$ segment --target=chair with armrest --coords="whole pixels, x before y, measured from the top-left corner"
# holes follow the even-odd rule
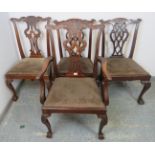
[[[15,32],[17,43],[19,49],[19,53],[21,58],[21,60],[12,67],[10,69],[5,75],[6,81],[6,83],[9,89],[12,91],[13,95],[12,100],[15,101],[18,99],[17,93],[16,93],[15,89],[12,84],[13,80],[35,80],[40,71],[42,66],[45,59],[42,52],[39,48],[38,43],[39,45],[38,41],[40,38],[42,34],[41,29],[40,31],[39,25],[42,23],[46,23],[44,24],[50,23],[51,18],[49,17],[45,18],[32,16],[26,16],[28,17],[15,18],[11,18],[11,20],[13,24]],[[21,41],[25,40],[22,37],[22,32],[20,28],[19,30],[20,24],[24,24],[25,23],[26,25],[26,29],[24,29],[24,38],[25,36],[28,40],[30,44],[30,51],[29,49],[30,54],[31,55],[27,56],[26,55],[27,52],[23,49],[23,45]],[[45,30],[47,33],[47,51],[44,52],[47,53],[47,56],[50,56],[50,53],[48,41],[49,37],[49,33]],[[48,80],[47,72],[44,76],[44,78]]]
[[[107,120],[106,107],[108,100],[109,102],[108,95],[107,90],[105,90],[109,87],[103,87],[107,85],[107,83],[106,85],[107,80],[103,82],[105,84],[101,87],[98,87],[96,81],[96,76],[97,76],[96,72],[97,68],[93,70],[93,75],[92,77],[82,76],[69,76],[61,77],[57,74],[55,72],[55,62],[54,57],[50,59],[48,59],[44,64],[41,72],[37,79],[40,79],[41,88],[40,90],[41,94],[40,96],[40,100],[43,105],[42,106],[42,113],[41,120],[43,124],[45,124],[48,129],[47,135],[48,139],[52,137],[52,131],[50,123],[48,120],[48,116],[49,117],[55,113],[60,113],[87,114],[94,114],[98,116],[101,120],[99,127],[98,138],[103,140],[104,136],[102,132],[103,127],[107,124]],[[47,69],[51,70],[52,76],[49,77],[51,77],[52,85],[47,95],[46,96],[45,90],[45,86],[44,73],[45,75]],[[80,59],[75,60],[75,57],[71,57],[72,61],[77,61]],[[103,69],[103,76],[107,77],[106,76],[105,70]],[[99,31],[98,39],[99,41],[101,31]],[[103,63],[104,68],[106,64]],[[82,61],[77,62],[80,64],[81,62]],[[97,45],[98,44],[100,43],[97,41]],[[96,65],[93,67],[97,67]],[[82,71],[82,67],[81,65],[81,69]]]
[[[106,63],[106,68],[104,68],[110,80],[108,81],[127,81],[140,80],[141,82],[144,86],[137,100],[138,104],[144,104],[144,101],[142,97],[145,92],[150,88],[151,84],[150,80],[151,76],[148,72],[143,69],[143,67],[138,64],[133,58],[137,37],[139,26],[141,19],[134,20],[130,19],[120,18],[116,18],[116,19],[105,21],[100,21],[105,24],[105,28],[103,31],[104,38],[103,51],[104,58],[98,58],[99,61],[102,61]],[[111,43],[110,42],[112,43],[113,48],[107,46]],[[127,50],[130,45],[130,49],[128,53]],[[107,77],[102,77],[105,78]]]

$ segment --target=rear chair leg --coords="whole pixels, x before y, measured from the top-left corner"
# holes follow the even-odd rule
[[[107,124],[108,120],[107,118],[107,114],[105,113],[106,114],[98,115],[98,117],[102,119],[101,120],[99,127],[98,137],[100,140],[104,139],[104,135],[102,131],[103,127]]]
[[[6,79],[6,84],[9,89],[10,89],[13,94],[12,99],[12,101],[17,101],[18,99],[18,97],[14,88],[12,84],[12,81],[14,80]]]
[[[151,87],[151,82],[149,81],[141,81],[141,82],[144,86],[137,100],[138,104],[143,105],[145,103],[142,97],[147,90]]]
[[[41,117],[41,120],[43,124],[45,124],[48,129],[47,136],[47,138],[52,138],[52,131],[51,126],[47,118],[48,116],[43,114]]]

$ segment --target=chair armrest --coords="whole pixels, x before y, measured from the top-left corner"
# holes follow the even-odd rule
[[[107,59],[100,56],[97,57],[97,62],[100,62],[102,66],[102,72],[105,78],[109,80],[112,80],[112,78],[108,72],[107,69]]]
[[[53,57],[49,57],[47,58],[46,58],[42,66],[42,68],[40,74],[35,78],[39,80],[40,80],[40,103],[43,104],[44,104],[45,100],[46,100],[45,85],[44,75],[48,68],[50,64],[54,59]]]
[[[53,57],[49,57],[47,58],[46,58],[43,64],[41,71],[37,77],[35,78],[37,79],[40,80],[38,79],[43,79],[44,74],[47,70],[50,64],[54,59]]]
[[[104,77],[102,82],[102,86],[101,90],[102,88],[103,99],[104,103],[106,106],[109,105],[109,97],[108,88],[109,86],[108,81],[112,79],[107,70],[107,59],[102,57],[97,57],[97,62],[100,62],[102,66],[102,73]]]

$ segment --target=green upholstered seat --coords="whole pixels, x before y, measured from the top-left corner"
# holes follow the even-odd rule
[[[100,88],[97,85],[94,79],[92,78],[71,78],[61,77],[56,79],[50,91],[44,104],[43,109],[46,108],[52,109],[53,108],[61,109],[62,108],[77,108],[75,109],[83,108],[81,109],[88,108],[102,109],[104,110],[105,109],[105,105],[104,105],[102,100]]]
[[[12,75],[19,76],[17,75],[21,76],[23,75],[27,76],[31,75],[29,76],[35,76],[39,74],[41,72],[42,66],[44,62],[45,58],[25,58],[21,60],[19,61],[21,62],[19,62],[10,69],[7,73],[7,75]],[[47,76],[47,73],[46,74]]]
[[[113,77],[128,77],[143,76],[148,76],[148,73],[137,63],[132,59],[126,58],[107,58],[107,70],[109,74]]]

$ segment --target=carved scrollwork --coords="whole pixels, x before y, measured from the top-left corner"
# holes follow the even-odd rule
[[[65,49],[69,52],[70,56],[82,55],[81,54],[81,52],[84,51],[87,45],[87,43],[84,39],[84,34],[83,32],[79,32],[78,34],[71,33],[67,32],[66,37],[66,39],[63,43]]]
[[[17,22],[21,22],[21,21],[26,23],[27,25],[27,26],[24,32],[26,37],[27,37],[30,43],[30,57],[42,57],[41,51],[38,46],[38,40],[41,34],[41,31],[37,28],[37,24],[42,21],[47,21],[47,23],[49,23],[51,18],[49,17],[45,18],[32,16],[28,16],[26,17],[22,17],[18,19],[14,18],[11,19],[14,24]]]
[[[113,47],[113,52],[111,56],[118,56],[123,57],[123,49],[125,44],[129,38],[129,31],[128,27],[129,25],[133,25],[134,29],[133,27],[134,32],[131,40],[131,49],[129,55],[129,56],[131,59],[133,55],[136,42],[137,35],[139,24],[141,21],[141,19],[135,19],[137,20],[122,18],[116,18],[114,19],[105,21],[101,20],[101,24],[102,23],[106,25],[111,25],[112,27],[112,29],[110,33],[110,40],[112,41]]]
[[[52,25],[50,26],[54,29],[63,29],[67,30],[66,34],[66,38],[63,43],[63,45],[65,49],[69,54],[71,56],[80,56],[83,51],[84,51],[87,45],[87,41],[85,40],[85,36],[83,30],[89,28],[93,28],[93,23],[94,25],[95,20],[87,21],[89,20],[73,19],[69,19],[69,20],[58,22],[59,21],[54,21],[54,24],[56,25]]]

